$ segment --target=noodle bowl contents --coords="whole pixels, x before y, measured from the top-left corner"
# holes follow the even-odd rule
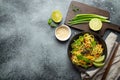
[[[75,40],[74,41],[71,45],[72,50],[71,51],[71,57],[72,63],[78,66],[80,66],[84,68],[88,68],[94,65],[95,66],[100,67],[98,66],[103,66],[103,61],[105,57],[103,55],[103,48],[102,44],[98,41],[96,39],[94,36],[94,35],[87,33],[84,34],[80,36],[79,37],[79,38]],[[96,60],[97,62],[99,65],[96,65]]]

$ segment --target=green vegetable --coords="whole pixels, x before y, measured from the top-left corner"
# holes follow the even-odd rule
[[[78,51],[80,44],[81,46],[81,42],[78,40],[80,39],[76,40],[71,44],[71,46],[73,49],[77,49]]]
[[[96,41],[94,41],[91,43],[92,47],[93,49],[96,45],[97,44]]]
[[[48,23],[49,25],[53,22],[51,18],[49,20],[48,18]]]
[[[57,27],[58,25],[55,23],[54,22],[51,18],[49,19],[48,20],[48,24],[53,28]]]
[[[54,28],[57,27],[57,23],[56,25],[54,22],[49,25]]]
[[[75,40],[75,44],[80,45],[81,45],[81,42],[79,40]]]
[[[83,17],[92,18],[99,18],[104,19],[108,19],[108,17],[100,16],[102,15],[92,14],[78,14],[75,16],[79,17]]]
[[[82,43],[84,41],[84,37],[83,36],[79,36],[79,39]]]
[[[107,21],[108,17],[100,16],[102,15],[92,14],[77,14],[75,17],[68,22],[71,26],[72,25],[83,23],[88,23],[91,19],[96,18],[100,19],[102,22],[110,22],[108,19]]]
[[[77,55],[77,58],[80,60],[82,60],[86,62],[86,63],[90,63],[90,60],[81,55]]]

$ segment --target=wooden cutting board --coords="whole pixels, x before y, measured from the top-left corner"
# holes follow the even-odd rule
[[[72,1],[69,7],[66,18],[65,23],[67,25],[73,28],[78,29],[84,31],[88,31],[93,32],[89,27],[88,23],[84,24],[80,24],[71,26],[68,24],[69,20],[71,20],[76,14],[85,13],[91,13],[100,15],[105,16],[109,18],[110,16],[109,12],[95,7],[90,6],[86,4],[81,3],[76,1]],[[113,30],[119,32],[120,32],[120,26],[110,23],[103,23],[102,29],[101,30],[96,32],[97,33],[102,36],[103,36],[106,30],[108,29]],[[75,13],[74,9],[78,9]]]

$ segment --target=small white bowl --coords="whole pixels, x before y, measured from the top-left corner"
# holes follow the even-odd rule
[[[66,25],[62,25],[58,27],[55,29],[55,35],[57,39],[61,41],[65,41],[69,39],[71,35],[71,29]]]

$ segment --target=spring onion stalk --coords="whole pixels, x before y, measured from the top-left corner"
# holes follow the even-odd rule
[[[70,25],[74,25],[84,23],[88,23],[91,19],[96,18],[100,19],[102,22],[110,22],[108,19],[107,21],[108,17],[100,16],[102,15],[90,14],[78,14],[68,22]]]
[[[108,17],[100,16],[102,15],[92,14],[78,14],[75,16],[80,17],[82,16],[87,17],[94,17],[99,18],[108,19]]]

